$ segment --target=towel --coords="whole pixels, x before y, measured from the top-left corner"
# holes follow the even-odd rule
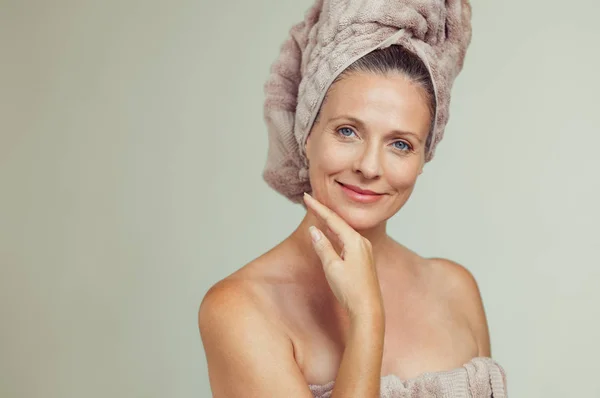
[[[508,397],[507,377],[505,369],[496,361],[488,357],[475,357],[461,367],[447,371],[429,372],[424,373],[414,378],[404,380],[392,374],[380,377],[380,398],[387,398],[504,398]],[[315,398],[329,398],[333,392],[335,380],[323,385],[313,385],[309,384],[309,388]]]

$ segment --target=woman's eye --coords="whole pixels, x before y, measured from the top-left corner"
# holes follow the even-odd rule
[[[394,144],[395,148],[399,149],[403,151],[410,150],[410,147],[406,142],[402,141],[395,141]],[[399,144],[401,145],[396,145]]]
[[[349,137],[353,134],[354,134],[354,131],[351,129],[347,127],[343,127],[338,130],[338,131],[342,136]]]

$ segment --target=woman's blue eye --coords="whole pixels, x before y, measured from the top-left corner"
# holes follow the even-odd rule
[[[338,130],[341,134],[342,135],[346,137],[350,137],[354,132],[353,130],[347,127],[343,127]]]
[[[402,141],[395,141],[394,144],[395,148],[405,151],[410,149],[410,147],[406,142]],[[405,147],[400,147],[395,145],[397,144],[401,144]]]

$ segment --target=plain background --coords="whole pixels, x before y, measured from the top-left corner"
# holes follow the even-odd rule
[[[304,210],[268,188],[261,178],[268,140],[262,117],[263,84],[290,26],[302,18],[310,0],[197,1],[176,0],[44,1],[0,0],[0,397],[210,397],[205,359],[197,327],[197,307],[209,286],[278,243],[295,228]],[[600,42],[598,1],[480,0],[473,3],[473,41],[453,92],[450,122],[434,160],[427,165],[408,204],[388,224],[391,236],[424,256],[448,257],[468,267],[479,282],[490,323],[493,356],[507,369],[510,397],[599,397],[600,271],[598,256],[600,187],[598,147]]]

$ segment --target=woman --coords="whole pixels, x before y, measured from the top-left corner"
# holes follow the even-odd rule
[[[386,223],[407,201],[426,162],[430,160],[447,122],[450,86],[461,67],[470,38],[470,5],[465,1],[442,1],[362,2],[350,0],[333,2],[317,1],[303,22],[293,27],[266,86],[265,114],[270,136],[269,152],[264,177],[268,184],[294,202],[302,202],[308,211],[297,229],[277,246],[213,286],[205,296],[199,310],[199,327],[207,358],[211,388],[215,397],[505,397],[505,371],[492,359],[487,323],[477,284],[467,269],[447,259],[421,257],[386,234]]]

